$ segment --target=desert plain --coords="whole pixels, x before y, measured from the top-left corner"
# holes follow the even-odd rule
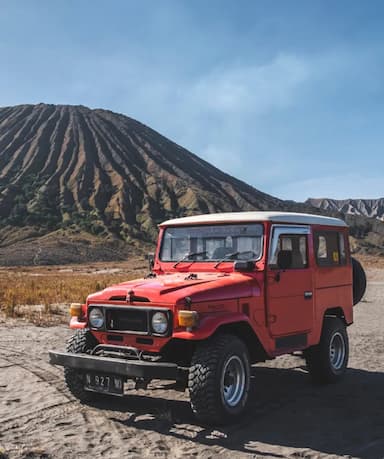
[[[122,398],[101,397],[98,402],[88,406],[77,402],[65,387],[62,368],[51,366],[48,362],[48,349],[64,349],[66,341],[72,333],[67,326],[67,302],[73,301],[71,289],[81,296],[86,290],[105,283],[138,277],[145,268],[142,264],[114,264],[70,267],[16,268],[0,270],[0,282],[3,292],[0,322],[0,458],[153,458],[258,458],[327,458],[344,457],[382,459],[384,454],[384,264],[381,260],[363,260],[368,276],[368,287],[363,301],[354,307],[355,323],[348,329],[350,340],[350,357],[348,373],[342,383],[326,386],[317,386],[311,383],[300,354],[285,356],[253,366],[249,412],[237,423],[223,427],[207,427],[197,423],[189,406],[187,392],[177,392],[169,382],[153,381],[148,390],[131,390]],[[21,292],[9,288],[16,279],[23,285],[33,285],[34,294],[20,299]],[[46,281],[47,276],[60,286],[64,304],[49,289],[42,293],[38,288],[53,282]],[[41,305],[27,304],[36,301],[36,295],[41,297]],[[3,293],[7,288],[6,305]]]

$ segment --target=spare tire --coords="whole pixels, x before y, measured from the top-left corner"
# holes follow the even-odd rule
[[[366,290],[366,275],[364,270],[362,266],[359,261],[352,257],[351,258],[352,262],[353,276],[353,306],[360,302]]]

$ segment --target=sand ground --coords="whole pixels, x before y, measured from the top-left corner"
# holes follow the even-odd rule
[[[0,458],[88,458],[92,457],[121,458],[167,458],[209,457],[234,458],[263,457],[277,458],[296,457],[316,458],[335,457],[384,458],[384,271],[373,269],[364,301],[355,307],[355,324],[349,328],[351,350],[349,369],[345,379],[339,384],[323,387],[312,385],[300,358],[296,356],[283,356],[271,362],[253,367],[250,410],[240,423],[222,428],[207,428],[197,423],[190,409],[187,394],[172,390],[160,381],[152,384],[152,391],[134,391],[122,398],[105,398],[92,406],[82,405],[67,392],[63,379],[63,370],[49,365],[47,351],[51,349],[63,349],[71,331],[65,326],[42,328],[21,321],[0,319]]]

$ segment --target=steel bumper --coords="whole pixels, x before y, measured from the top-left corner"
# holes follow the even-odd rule
[[[124,376],[128,378],[160,379],[171,380],[179,380],[183,378],[184,370],[173,363],[155,362],[150,362],[139,360],[135,360],[96,356],[85,354],[77,354],[62,352],[49,351],[50,363],[56,365],[77,369],[84,371],[97,372]]]

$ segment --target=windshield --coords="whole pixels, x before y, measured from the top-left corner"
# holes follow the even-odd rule
[[[260,224],[232,224],[230,225],[218,225],[210,226],[206,225],[186,227],[170,227],[165,229],[163,237],[160,255],[160,260],[172,262],[182,261],[219,261],[228,257],[229,260],[257,260],[261,258],[262,252],[262,246],[263,226]]]

